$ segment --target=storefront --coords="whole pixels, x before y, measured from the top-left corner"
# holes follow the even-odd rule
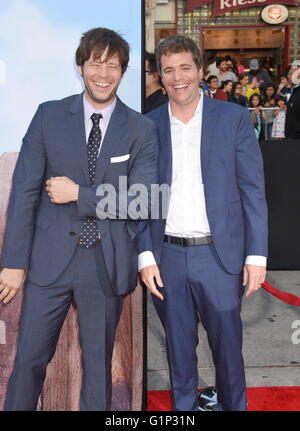
[[[205,52],[205,64],[209,63],[211,59],[217,56],[231,55],[238,63],[248,68],[250,58],[258,58],[262,64],[268,62],[270,67],[273,71],[274,79],[278,78],[279,74],[284,72],[289,64],[296,59],[300,59],[300,0],[279,2],[267,0],[176,0],[176,27],[177,33],[189,36],[196,40]]]

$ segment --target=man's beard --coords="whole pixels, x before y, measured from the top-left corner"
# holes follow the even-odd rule
[[[117,88],[115,88],[111,91],[105,99],[101,99],[96,97],[93,93],[89,86],[86,83],[85,86],[85,90],[93,101],[98,104],[102,104],[114,99],[115,96],[117,92]]]

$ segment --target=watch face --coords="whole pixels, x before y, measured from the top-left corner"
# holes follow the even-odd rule
[[[289,14],[289,13],[288,9],[284,6],[279,4],[273,4],[275,5],[270,5],[265,7],[262,12],[262,19],[266,22],[272,24],[277,24],[281,23],[287,19]]]

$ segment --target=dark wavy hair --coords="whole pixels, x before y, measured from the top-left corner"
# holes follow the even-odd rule
[[[203,66],[203,58],[202,53],[195,41],[188,37],[181,35],[172,35],[161,41],[157,47],[156,52],[156,56],[157,68],[160,75],[161,73],[161,58],[163,55],[167,55],[171,53],[191,52],[194,61],[196,65],[198,70]]]
[[[259,101],[259,105],[263,104],[262,103],[262,99],[260,94],[256,93],[255,93],[253,94],[252,94],[249,100],[249,107],[253,107],[251,108],[255,107],[253,106],[253,102],[252,101],[254,97],[258,97]]]
[[[97,27],[99,28],[94,28],[84,33],[81,39],[80,44],[76,52],[76,65],[81,66],[93,55],[94,60],[97,60],[101,58],[106,49],[108,49],[107,54],[107,59],[117,54],[119,58],[122,70],[122,74],[125,72],[128,66],[129,58],[129,44],[117,33],[107,28]]]

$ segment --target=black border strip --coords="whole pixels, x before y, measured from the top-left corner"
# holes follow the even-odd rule
[[[141,407],[143,411],[147,409],[147,392],[148,388],[147,379],[147,366],[148,362],[147,357],[147,290],[143,285],[143,371],[142,394],[142,402]],[[145,45],[145,0],[141,0],[141,111],[144,115],[145,111]]]

